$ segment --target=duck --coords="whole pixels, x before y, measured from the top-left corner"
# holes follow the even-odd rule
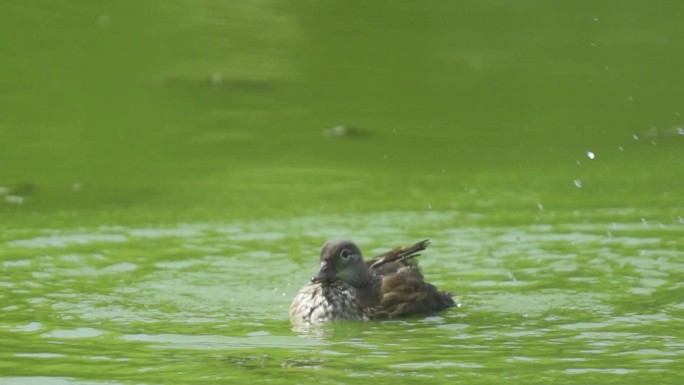
[[[362,320],[391,319],[410,316],[434,314],[458,305],[454,300],[452,293],[438,290],[435,286],[425,281],[416,261],[420,251],[426,250],[430,242],[427,238],[407,248],[400,246],[369,260],[365,260],[359,247],[351,240],[335,239],[324,242],[320,254],[320,267],[318,271],[305,286],[301,288],[292,301],[289,314],[292,324],[316,324],[347,320]]]

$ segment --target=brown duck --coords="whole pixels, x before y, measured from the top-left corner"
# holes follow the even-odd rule
[[[414,258],[429,245],[429,240],[423,240],[408,248],[399,247],[365,262],[359,247],[350,240],[330,240],[323,245],[320,255],[321,268],[307,285],[302,288],[293,300],[290,309],[290,318],[293,323],[319,323],[340,320],[384,319],[439,312],[455,305],[451,293],[439,290],[425,281]]]

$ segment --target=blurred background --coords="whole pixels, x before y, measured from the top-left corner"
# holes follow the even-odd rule
[[[21,0],[0,3],[0,384],[133,384],[300,383],[367,384],[369,378],[395,384],[422,381],[438,383],[612,384],[683,383],[684,253],[684,76],[683,1],[548,1],[526,0],[397,1],[181,0],[149,1]],[[464,306],[438,315],[393,321],[330,325],[310,334],[289,328],[288,309],[291,299],[315,272],[320,245],[328,238],[354,238],[367,257],[429,237],[433,242],[420,261],[429,282],[454,293]]]
[[[520,211],[511,217],[547,210],[604,207],[660,208],[655,214],[673,219],[670,207],[681,205],[684,134],[681,87],[684,82],[684,42],[677,37],[684,8],[674,1],[552,4],[545,2],[466,1],[428,4],[412,1],[369,3],[360,1],[320,2],[174,0],[160,3],[67,1],[6,2],[1,5],[0,118],[0,215],[13,223],[108,223],[227,220],[263,217],[398,210]]]

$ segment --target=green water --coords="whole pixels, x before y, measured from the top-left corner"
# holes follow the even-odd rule
[[[186,384],[190,383],[355,384],[379,383],[678,384],[684,383],[684,110],[684,41],[680,37],[684,6],[676,2],[550,2],[528,1],[397,2],[173,1],[158,4],[118,1],[29,1],[0,3],[0,384]],[[291,328],[287,316],[290,299],[316,270],[319,247],[327,238],[354,238],[367,256],[429,237],[434,242],[420,259],[427,279],[439,287],[456,293],[463,306],[436,316],[381,322],[339,324],[304,330]]]

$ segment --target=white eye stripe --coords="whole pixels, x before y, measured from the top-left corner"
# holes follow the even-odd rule
[[[348,259],[351,255],[351,254],[348,249],[343,249],[340,253],[341,258],[346,259]]]

